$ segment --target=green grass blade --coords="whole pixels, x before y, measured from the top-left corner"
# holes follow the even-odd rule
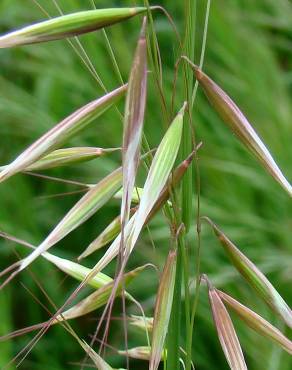
[[[119,99],[123,96],[127,88],[127,84],[92,102],[81,108],[72,114],[50,130],[41,137],[25,150],[10,164],[0,173],[0,182],[1,182],[15,174],[22,171],[45,155],[63,144],[67,140],[78,133],[85,128],[88,124],[99,116],[115,103]]]
[[[28,26],[0,37],[0,48],[6,48],[36,43],[44,42],[66,38],[90,32],[109,26],[127,19],[146,11],[146,8],[140,7],[141,8],[122,8],[102,9],[78,12],[58,17],[45,21]]]

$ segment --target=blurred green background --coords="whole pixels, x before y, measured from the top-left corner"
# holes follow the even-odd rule
[[[283,0],[212,0],[204,70],[229,93],[243,110],[269,148],[288,179],[292,180],[292,16],[291,2]],[[198,138],[203,141],[200,157],[202,192],[202,213],[214,219],[247,256],[255,262],[269,278],[288,303],[292,303],[292,203],[286,194],[246,151],[220,120],[199,89],[195,109],[194,120]],[[84,104],[102,95],[102,90],[66,41],[50,43],[0,51],[0,164],[6,164],[32,142],[56,123]],[[78,187],[18,174],[0,186],[0,229],[37,245],[79,198],[80,194],[52,197],[56,194],[75,191]],[[48,314],[32,297],[27,288],[52,312],[52,307],[40,290],[35,281],[39,281],[56,305],[61,305],[77,284],[43,260],[39,259],[0,293],[0,335],[48,319]],[[209,229],[203,227],[202,271],[208,274],[213,283],[255,310],[287,333],[291,334],[254,294],[230,264]],[[45,335],[22,365],[22,369],[78,369],[84,354],[74,340],[60,327],[54,327]],[[197,369],[228,369],[213,326],[205,288],[203,288],[195,327],[193,355]],[[268,341],[255,334],[234,318],[235,324],[250,370],[291,370],[290,357]],[[74,259],[119,212],[119,202],[113,200],[92,218],[52,249],[54,254]],[[129,268],[151,261],[161,269],[169,246],[169,231],[164,218],[159,216],[150,224],[150,234],[145,231],[130,262]],[[68,146],[78,145],[112,147],[121,145],[122,125],[114,108],[94,122],[80,137],[71,141]],[[108,35],[124,79],[127,79],[141,20],[137,18],[109,28]],[[111,63],[102,33],[97,32],[79,38],[108,91],[119,85],[119,79]],[[32,0],[0,0],[0,29],[1,33],[46,17]],[[120,157],[116,154],[69,168],[50,170],[45,174],[90,183],[96,182],[120,164]],[[161,50],[164,73],[164,87],[168,98],[171,94],[176,45],[173,32],[165,17],[155,14],[155,25]],[[150,78],[145,126],[145,134],[153,147],[159,143],[164,129],[156,91]],[[158,277],[152,270],[147,270],[129,289],[141,303],[148,315],[152,316]],[[0,344],[0,369],[15,356],[32,337],[32,334]],[[5,268],[26,251],[14,243],[0,240],[0,267]],[[150,3],[164,5],[173,18],[181,35],[184,27],[184,1],[167,0]],[[101,310],[71,323],[81,337],[90,340]],[[91,0],[57,0],[64,13],[91,8]],[[196,53],[199,57],[206,4],[206,0],[198,0]],[[111,326],[109,343],[116,348],[123,348],[122,325],[116,319]],[[145,337],[135,330],[129,329],[129,347],[145,344]],[[96,0],[96,7],[129,6],[139,1],[107,1]],[[107,358],[114,367],[125,366],[125,361],[116,355],[114,349],[109,349]],[[59,14],[52,0],[39,0],[51,16]],[[131,369],[147,369],[147,363],[140,361],[131,361]],[[103,252],[94,254],[83,263],[91,267]],[[120,316],[120,304],[118,300],[115,315]],[[194,246],[194,229],[190,236],[190,244]],[[105,271],[114,274],[113,264]],[[127,313],[139,313],[132,306]],[[177,98],[177,107],[183,102]]]

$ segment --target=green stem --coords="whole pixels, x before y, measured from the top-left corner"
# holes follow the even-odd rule
[[[191,150],[194,145],[195,147],[195,140],[192,122],[192,112],[193,104],[192,100],[193,80],[193,72],[186,66],[184,66],[185,86],[188,103],[189,115],[185,117],[188,122],[184,127],[182,149],[182,155],[185,157]],[[186,18],[185,34],[184,45],[184,53],[192,60],[194,60],[195,42],[196,9],[196,0],[185,0]],[[188,233],[192,217],[192,192],[193,188],[192,183],[192,167],[190,166],[185,175],[182,184],[182,219],[186,229],[186,233]]]
[[[182,249],[180,243],[178,243],[178,251],[176,265],[176,276],[173,299],[171,316],[170,318],[168,334],[167,353],[167,370],[175,370],[179,369],[179,355],[180,339],[181,317],[181,296],[182,274]]]
[[[185,243],[185,235],[182,235],[181,240],[183,265],[184,277],[185,304],[185,311],[186,333],[185,345],[186,351],[186,366],[189,362],[191,365],[192,358],[191,353],[192,355],[192,337],[191,314],[190,299],[189,282],[189,278],[190,274],[189,267],[189,262],[187,250]]]
[[[149,23],[147,35],[147,41],[148,53],[153,71],[154,81],[158,94],[161,104],[163,119],[166,128],[168,127],[171,117],[169,117],[166,101],[164,94],[162,82],[162,68],[159,51],[159,47],[157,38],[154,26],[154,23],[150,5],[148,0],[144,0],[144,3],[148,10],[147,13]]]

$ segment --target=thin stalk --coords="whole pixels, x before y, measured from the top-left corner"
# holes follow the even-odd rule
[[[73,49],[80,58],[87,68],[92,75],[103,90],[106,94],[108,91],[102,81],[88,55],[82,45],[77,35],[74,39],[84,55],[84,59],[83,57],[75,46],[70,39],[67,39],[68,42]],[[106,41],[106,45],[110,55],[113,64],[118,75],[120,80],[123,81],[120,70],[119,69],[118,64],[108,38],[105,30],[103,28],[103,33],[105,37]],[[145,154],[150,148],[146,137],[143,132],[142,145],[142,149]],[[37,0],[32,0],[44,13],[47,17],[51,18],[48,12],[39,4]],[[63,14],[62,10],[55,0],[52,0],[56,8],[60,14]],[[123,115],[116,106],[115,108],[122,123],[123,121]],[[94,0],[90,0],[94,8],[96,9],[95,5]],[[151,159],[147,158],[146,160],[150,165]],[[152,13],[149,11],[150,15]]]
[[[190,167],[183,180],[181,201],[182,205],[182,221],[176,225],[184,224],[185,228],[184,233],[179,237],[178,244],[178,250],[176,290],[172,314],[173,320],[177,322],[172,323],[173,328],[169,333],[169,337],[175,336],[170,339],[168,345],[168,369],[179,369],[179,338],[180,322],[179,318],[181,314],[181,308],[177,306],[177,302],[181,297],[181,293],[177,292],[179,285],[182,289],[182,274],[184,278],[185,293],[186,347],[187,351],[186,356],[186,370],[191,369],[192,360],[191,356],[192,342],[192,327],[190,324],[191,317],[190,302],[190,295],[188,283],[190,274],[188,259],[188,252],[186,248],[185,238],[189,228],[191,217],[192,185],[192,172]],[[184,64],[183,73],[188,104],[188,116],[184,128],[182,144],[182,154],[184,157],[190,152],[192,147],[195,147],[195,135],[192,123],[192,96],[191,92],[193,88],[193,76]],[[195,31],[194,33],[196,1],[186,0],[186,5],[187,19],[183,51],[193,59],[194,57]],[[175,93],[178,69],[180,61],[175,65],[174,89],[171,104],[171,112],[174,108]],[[175,218],[177,222],[177,216],[181,212],[176,212],[174,207]]]
[[[116,60],[114,52],[111,45],[105,29],[102,29],[102,31],[106,44],[107,49],[111,59],[113,65],[117,75],[120,82],[120,83],[124,83],[123,80],[120,70],[118,66],[117,60]]]
[[[175,237],[175,243],[177,250],[176,273],[174,291],[171,316],[169,323],[167,346],[168,353],[167,358],[167,369],[172,370],[179,369],[179,355],[181,323],[181,296],[182,274],[182,248],[179,242],[180,238]]]
[[[196,311],[199,299],[199,294],[201,274],[201,214],[200,195],[201,187],[200,176],[200,172],[198,160],[195,159],[196,181],[197,195],[198,193],[197,200],[197,218],[196,222],[197,242],[196,257],[195,261],[196,265],[195,293],[193,306],[192,308],[191,319],[190,323],[193,333]]]
[[[185,226],[185,232],[182,236],[181,245],[181,251],[183,262],[185,289],[185,300],[186,322],[186,338],[185,342],[186,354],[186,359],[185,366],[186,370],[190,370],[192,361],[192,333],[190,305],[189,278],[190,274],[188,260],[188,252],[186,248],[185,238],[189,230],[192,216],[192,194],[193,190],[192,179],[192,166],[190,166],[182,182],[182,196],[181,200],[182,212],[182,221]],[[185,64],[183,69],[185,88],[188,104],[188,115],[184,116],[187,122],[184,126],[182,145],[182,155],[185,156],[196,144],[195,135],[192,118],[193,106],[191,92],[193,88],[193,76]],[[194,60],[195,54],[196,6],[196,0],[185,0],[186,21],[185,30],[185,34],[183,52],[187,54],[191,60]]]
[[[120,82],[120,83],[124,84],[122,76],[116,59],[113,49],[111,45],[105,29],[102,29],[102,33],[104,37],[107,49],[113,65],[117,75]],[[94,0],[90,0],[91,4],[94,9],[97,9],[96,5]]]
[[[192,365],[191,353],[193,336],[194,324],[197,306],[199,300],[201,253],[201,223],[200,219],[201,215],[200,194],[201,185],[200,181],[199,160],[197,154],[194,159],[195,163],[195,167],[197,198],[197,206],[196,225],[197,243],[195,264],[196,276],[195,280],[196,282],[195,295],[190,318],[190,325],[186,332],[190,334],[190,338],[187,334],[186,343],[186,370],[190,370]],[[179,66],[182,59],[186,59],[186,61],[190,61],[194,55],[194,28],[194,23],[191,23],[191,18],[195,19],[195,13],[191,9],[195,10],[195,2],[191,3],[191,0],[186,0],[186,7],[190,16],[187,21],[184,48],[185,53],[190,56],[190,58],[180,57],[175,66],[175,72],[173,86],[173,92],[171,106],[173,111]],[[191,130],[193,145],[195,145],[195,131],[192,125],[192,112],[197,90],[197,81],[191,95],[190,90],[192,87],[192,76],[189,77],[189,72],[184,65],[184,72],[185,84],[189,107],[189,122]],[[192,179],[192,175],[190,178],[186,177],[184,178],[185,184],[182,189],[182,197],[183,215],[183,219],[186,223],[189,217],[187,209],[191,203]],[[205,53],[207,37],[208,21],[209,17],[211,0],[207,1],[202,43],[200,59],[200,65],[203,65]],[[187,146],[190,145],[190,137],[187,130],[184,130],[185,135],[183,139],[183,150],[186,150]],[[186,306],[189,303],[185,302]]]
[[[70,39],[66,40],[76,54],[97,83],[101,87],[104,92],[108,92],[107,91],[104,86],[101,79],[97,73],[89,58],[84,49],[83,48],[82,54]],[[53,18],[51,16],[38,1],[39,0],[30,0],[46,15],[49,19]],[[60,13],[60,8],[57,3],[57,9]],[[83,53],[84,57],[82,55]]]
[[[188,363],[189,360],[191,365],[192,357],[192,337],[191,314],[191,310],[189,284],[189,278],[190,274],[188,258],[187,250],[185,240],[185,235],[181,235],[181,247],[183,264],[184,280],[185,302],[185,307],[186,335],[185,343],[186,353],[186,367]]]
[[[185,312],[185,321],[186,343],[189,348],[191,343],[190,322],[190,299],[188,282],[189,280],[189,265],[186,251],[185,240],[185,228],[182,222],[179,207],[179,200],[175,191],[170,193],[170,198],[173,205],[172,220],[173,218],[172,224],[175,225],[173,229],[177,243],[178,252],[178,256],[176,270],[176,277],[174,297],[171,316],[169,331],[167,351],[168,351],[167,362],[167,369],[179,369],[180,353],[180,343],[181,321],[182,308],[181,304],[182,292],[182,285],[184,282],[185,297],[184,304]]]
[[[200,59],[199,64],[200,69],[204,68],[203,67],[205,55],[206,46],[208,29],[209,16],[210,12],[211,0],[208,0],[207,2],[206,9],[204,25],[203,35],[201,51]],[[198,82],[196,79],[195,85],[193,90],[192,99],[192,104],[194,104],[198,87]]]
[[[191,151],[192,146],[195,146],[195,140],[193,128],[192,116],[193,106],[191,92],[193,88],[193,73],[184,65],[185,87],[187,97],[189,113],[186,117],[187,124],[184,125],[182,148],[182,152],[183,158],[189,152]],[[196,0],[185,0],[186,20],[184,45],[183,52],[192,60],[194,60],[195,52],[195,38],[196,16]],[[190,166],[182,182],[182,220],[185,225],[186,233],[188,233],[191,221],[192,213],[192,206],[191,208],[192,200],[192,167]]]
[[[196,258],[195,262],[196,266],[195,293],[192,309],[190,322],[191,332],[191,347],[192,345],[195,319],[197,308],[199,301],[200,290],[201,276],[201,200],[200,202],[201,185],[199,159],[196,153],[194,160],[196,178],[197,202],[197,210],[196,225],[197,241]],[[200,58],[200,67],[203,66],[205,54],[207,37],[208,25],[210,10],[211,0],[207,0],[203,36]],[[192,104],[194,104],[196,96],[198,85],[198,81],[196,81],[193,92],[192,97]],[[189,370],[191,365],[188,362],[186,369]]]
[[[157,89],[159,98],[161,103],[163,118],[164,123],[167,128],[172,117],[169,116],[166,101],[163,90],[162,81],[162,67],[157,37],[155,32],[154,23],[152,15],[151,8],[148,0],[144,0],[144,4],[148,8],[147,17],[148,15],[149,32],[147,32],[147,38],[148,52],[150,60],[154,73],[154,79],[155,85]]]
[[[77,45],[80,49],[84,57],[81,55],[69,38],[68,40],[69,44],[70,44],[80,57],[83,62],[87,66],[88,70],[92,73],[96,80],[104,91],[107,92],[106,88],[103,83],[94,66],[85,50],[78,37],[76,36],[75,35],[74,39]],[[62,10],[56,0],[52,0],[53,3],[60,15],[64,15],[63,11]]]
[[[179,245],[181,252],[182,256],[183,272],[183,279],[185,296],[184,297],[185,319],[185,330],[186,336],[185,343],[186,353],[191,352],[192,336],[192,327],[190,326],[191,312],[189,284],[190,271],[189,264],[188,251],[186,247],[186,241],[185,228],[180,216],[180,211],[177,207],[178,203],[179,204],[177,195],[175,191],[171,197],[171,201],[173,205],[174,212],[175,223],[180,226],[178,229],[178,235]]]
[[[193,328],[198,300],[200,284],[200,278],[201,272],[200,274],[201,254],[201,214],[200,195],[201,189],[200,172],[198,156],[194,157],[196,177],[197,199],[197,208],[196,227],[198,246],[197,244],[196,261],[196,285],[195,296],[192,314],[191,319],[191,324]],[[208,23],[210,11],[211,0],[208,0],[207,2],[204,25],[202,46],[201,50],[200,61],[200,67],[203,66],[206,46],[207,35],[208,27]],[[196,82],[193,93],[193,103],[196,96],[198,81]]]

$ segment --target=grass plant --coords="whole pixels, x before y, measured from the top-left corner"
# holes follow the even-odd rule
[[[28,5],[16,0],[1,2],[0,10],[5,16],[0,22],[0,110],[1,114],[0,185],[0,303],[0,368],[13,368],[59,370],[67,368],[96,369],[178,369],[287,370],[291,368],[292,343],[289,337],[292,325],[291,258],[292,171],[291,82],[292,55],[291,40],[291,4],[284,0],[236,1],[187,0],[175,1],[31,0]],[[212,230],[223,248],[217,248]]]

